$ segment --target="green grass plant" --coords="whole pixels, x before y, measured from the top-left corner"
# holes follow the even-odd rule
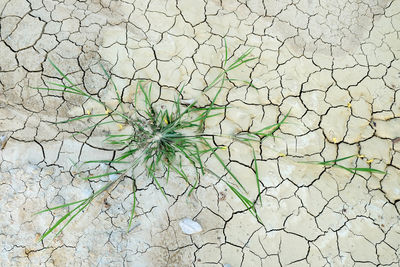
[[[225,183],[230,190],[236,195],[250,213],[258,219],[254,201],[249,200],[246,196],[246,190],[237,175],[231,171],[227,164],[219,154],[219,150],[224,147],[216,146],[213,141],[215,136],[221,136],[250,145],[254,142],[260,143],[263,139],[274,135],[275,131],[285,122],[288,114],[281,121],[254,132],[244,132],[233,135],[215,134],[208,134],[204,133],[206,120],[212,117],[217,116],[228,107],[216,105],[216,101],[225,84],[229,79],[227,74],[242,65],[255,59],[255,57],[250,57],[251,49],[246,51],[229,65],[226,41],[224,60],[219,74],[203,91],[204,93],[213,88],[217,89],[209,104],[205,106],[199,106],[196,101],[188,105],[182,104],[181,97],[184,87],[178,89],[178,95],[173,102],[171,111],[156,108],[151,97],[152,83],[137,82],[133,104],[128,104],[123,102],[116,85],[105,68],[101,66],[103,71],[114,90],[118,104],[114,106],[110,106],[75,85],[62,71],[57,65],[50,61],[50,63],[62,78],[64,83],[49,83],[52,87],[42,87],[34,89],[52,92],[68,93],[81,96],[97,103],[104,109],[104,113],[92,114],[85,114],[56,123],[61,124],[91,119],[96,122],[73,134],[78,135],[99,127],[110,124],[125,125],[131,132],[109,133],[104,138],[104,143],[112,147],[119,152],[118,156],[112,160],[88,160],[82,164],[105,164],[114,168],[99,175],[83,177],[81,179],[89,181],[103,179],[109,177],[117,177],[106,182],[103,186],[88,197],[81,200],[38,211],[37,214],[65,208],[67,212],[53,224],[41,235],[40,242],[54,231],[56,236],[60,234],[70,222],[86,209],[95,198],[118,185],[119,181],[128,177],[132,180],[132,190],[133,196],[128,227],[128,232],[131,227],[137,205],[136,188],[136,180],[140,178],[150,178],[156,187],[167,200],[166,193],[162,185],[168,182],[172,172],[182,178],[182,182],[189,186],[188,195],[192,193],[199,184],[201,176],[207,173],[214,175]],[[222,178],[206,167],[202,159],[206,155],[214,157],[228,174]],[[258,194],[261,190],[255,153],[253,149]],[[194,175],[187,173],[184,168],[189,165],[195,170]],[[145,175],[137,174],[138,169],[145,169]],[[250,82],[242,81],[249,86],[252,86]],[[128,111],[134,110],[133,116]]]

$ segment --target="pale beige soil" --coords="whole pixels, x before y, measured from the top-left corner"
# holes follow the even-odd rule
[[[0,266],[224,266],[387,266],[399,266],[400,244],[400,7],[400,0],[319,0],[248,0],[136,0],[88,0],[0,0],[0,135],[10,137],[0,153]],[[196,99],[203,105],[209,100],[200,92],[217,74],[224,56],[223,38],[227,40],[229,57],[233,60],[250,47],[255,47],[251,55],[258,58],[231,73],[228,78],[251,80],[258,90],[237,82],[227,84],[216,103],[231,106],[223,116],[212,118],[205,131],[230,134],[242,130],[256,130],[278,121],[291,109],[289,120],[277,133],[278,139],[265,139],[256,152],[262,185],[262,207],[257,201],[257,209],[264,225],[259,224],[222,182],[209,175],[204,176],[197,191],[188,199],[184,183],[173,177],[165,188],[168,194],[168,203],[152,182],[143,178],[139,184],[137,215],[133,221],[134,229],[126,234],[132,199],[130,181],[124,181],[113,191],[100,197],[55,240],[51,235],[43,242],[35,241],[64,210],[32,217],[33,212],[88,196],[99,184],[84,182],[73,176],[72,162],[94,159],[110,159],[113,153],[102,147],[102,132],[95,132],[91,138],[71,138],[72,133],[87,126],[88,121],[56,126],[51,123],[79,115],[90,109],[95,114],[97,106],[79,97],[36,91],[29,87],[43,87],[46,81],[58,81],[59,76],[46,59],[51,59],[79,85],[108,103],[113,103],[113,90],[102,73],[99,62],[109,69],[126,103],[132,102],[137,79],[153,80],[153,100],[160,104],[169,105],[176,95],[178,87],[185,83],[184,100]],[[257,195],[252,150],[234,142],[221,154],[249,191],[248,197],[253,201]],[[386,171],[386,175],[362,173],[357,176],[340,169],[325,169],[320,166],[300,164],[303,160],[329,160],[355,154],[365,155],[345,162],[348,167],[370,167]],[[189,236],[182,233],[178,222],[184,218],[192,218],[202,226],[203,231]],[[222,176],[226,172],[211,157],[206,165]],[[220,145],[230,145],[226,140],[220,139]],[[211,97],[216,91],[206,93]]]

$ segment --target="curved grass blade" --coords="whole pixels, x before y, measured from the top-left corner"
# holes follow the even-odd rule
[[[72,90],[83,95],[88,96],[88,94],[87,94],[83,91],[77,88],[76,85],[73,85],[74,87],[69,86],[62,84],[52,82],[48,82],[49,84],[57,86],[65,89]]]
[[[216,158],[224,169],[227,171],[240,187],[244,192],[248,193],[247,191],[236,176],[226,165],[216,152],[218,148],[214,148],[214,149],[209,145],[207,141],[203,140],[204,141],[203,143],[210,148],[212,153]]]
[[[87,199],[82,203],[75,208],[71,211],[66,214],[61,218],[48,230],[42,235],[38,241],[39,242],[41,241],[48,235],[59,225],[66,219],[76,210],[81,207],[85,202],[86,204]],[[58,235],[58,234],[59,233],[55,234]]]
[[[70,91],[63,89],[48,88],[38,87],[31,87],[32,89],[39,90],[55,91],[61,92],[65,92],[78,95],[82,95],[86,96],[85,95],[79,92],[75,91]]]
[[[79,91],[79,90],[64,73],[54,64],[52,60],[48,59],[51,64],[52,65],[54,69],[56,69],[59,74],[67,81],[74,87],[75,86],[75,89]]]
[[[254,163],[254,167],[256,178],[258,193],[258,194],[260,197],[260,203],[262,207],[261,187],[260,186],[259,173],[258,168],[256,155],[254,149],[252,149],[253,153]]]
[[[222,178],[222,180],[230,189],[240,200],[245,206],[248,211],[258,220],[261,221],[261,220],[256,211],[254,205],[254,203],[247,198],[242,194],[234,187],[224,180]]]
[[[223,41],[224,40],[225,53],[225,57],[223,67],[225,68],[226,65],[228,60],[228,52],[226,39],[224,37]]]
[[[244,83],[251,87],[255,89],[259,89],[255,87],[252,83],[252,82],[247,81],[238,79],[228,78],[226,79],[231,82],[235,82],[235,81]]]
[[[318,164],[319,165],[328,165],[332,166],[333,165],[337,162],[338,162],[355,157],[357,155],[350,155],[352,156],[348,156],[341,158],[333,160],[323,161],[301,161],[298,163]]]
[[[112,172],[108,172],[103,174],[94,176],[90,176],[83,178],[80,179],[84,180],[90,180],[99,178],[111,175],[117,174],[121,174],[127,171],[126,170],[125,168],[124,170]]]
[[[350,170],[357,171],[365,172],[374,173],[386,174],[386,172],[376,169],[372,168],[349,168]]]
[[[279,129],[282,124],[285,124],[285,122],[291,111],[291,108],[281,121],[275,124],[270,125],[263,128],[255,132],[252,132],[252,134],[255,134],[263,137],[268,136],[272,136],[275,131]],[[263,133],[264,131],[272,129],[273,130],[268,133]]]
[[[300,161],[299,163],[313,164],[327,166],[335,167],[344,169],[351,173],[356,174],[357,171],[360,172],[377,173],[382,174],[386,174],[386,172],[377,169],[369,168],[347,167],[335,163],[358,156],[356,155],[351,155],[345,157],[333,160],[323,161]]]
[[[88,199],[85,199],[81,200],[73,202],[68,203],[58,206],[42,210],[33,214],[34,215],[40,214],[46,212],[53,210],[54,210],[66,207],[80,203],[87,200]]]
[[[117,97],[118,102],[121,107],[123,113],[125,113],[125,112],[124,108],[122,104],[122,100],[115,83],[114,82],[110,75],[106,70],[102,64],[100,64],[101,67],[106,76],[107,76],[108,80],[110,80],[112,84]]]
[[[132,222],[134,215],[136,207],[136,189],[135,182],[134,180],[132,181],[133,185],[132,183],[133,199],[133,204],[130,217],[128,225],[127,233],[128,232],[130,231]]]
[[[130,163],[129,161],[125,161],[111,160],[92,160],[90,161],[86,161],[82,163],[84,164],[99,163],[104,163],[111,164],[118,163],[125,164]]]
[[[93,199],[106,190],[112,186],[117,180],[113,181],[111,181],[97,191],[95,192],[89,197],[83,200],[75,202],[71,202],[76,204],[82,202],[82,203],[66,214],[62,217],[48,230],[44,233],[38,241],[39,242],[41,241],[52,232],[64,221],[70,216],[71,218],[67,221],[61,229],[57,232],[55,237],[59,235],[66,226],[86,207],[90,204]],[[63,206],[68,205],[66,204],[51,209],[60,208]],[[74,212],[77,211],[74,215],[71,216]],[[69,203],[68,204],[72,205],[74,204]]]

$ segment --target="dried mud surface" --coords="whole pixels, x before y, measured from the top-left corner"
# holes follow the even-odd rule
[[[0,0],[0,134],[10,137],[0,153],[0,266],[224,266],[399,266],[400,248],[399,200],[400,196],[400,1],[263,0],[184,1],[180,0],[86,0]],[[207,130],[227,133],[242,130],[255,130],[276,122],[292,109],[288,122],[277,133],[278,139],[265,139],[257,152],[262,185],[262,206],[257,202],[257,208],[264,225],[259,224],[244,208],[221,181],[206,175],[195,193],[187,198],[187,188],[178,180],[171,179],[166,189],[169,201],[165,201],[151,181],[143,179],[138,192],[138,208],[133,231],[126,232],[132,201],[129,181],[121,182],[118,188],[102,196],[57,238],[36,242],[39,236],[63,211],[32,216],[33,212],[87,196],[97,186],[96,182],[85,183],[73,177],[72,162],[94,159],[110,159],[113,153],[101,147],[101,133],[95,132],[83,138],[72,138],[71,134],[85,126],[85,122],[61,125],[51,123],[85,113],[93,108],[92,103],[78,97],[34,90],[29,87],[45,87],[47,81],[60,81],[59,76],[49,63],[50,58],[80,86],[103,100],[112,102],[112,90],[101,71],[100,63],[110,70],[125,102],[130,103],[138,78],[154,82],[155,102],[169,104],[181,84],[188,83],[183,95],[184,99],[198,98],[201,104],[209,101],[200,92],[215,76],[224,56],[223,37],[227,40],[231,60],[250,47],[255,47],[251,54],[257,58],[229,75],[230,79],[250,79],[258,90],[236,82],[228,83],[217,103],[233,107],[207,124]],[[255,200],[257,193],[251,150],[236,143],[229,143],[224,158],[250,190],[248,198]],[[339,169],[300,164],[299,160],[329,160],[354,154],[366,156],[345,162],[347,166],[369,167],[385,170],[387,174],[351,174]],[[203,232],[189,236],[183,234],[177,223],[186,216],[202,224]],[[225,174],[215,161],[208,159],[207,164],[218,172]]]

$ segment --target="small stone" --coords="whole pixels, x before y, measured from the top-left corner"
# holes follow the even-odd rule
[[[185,99],[181,100],[181,103],[184,104],[190,105],[194,103],[195,101],[195,99]]]
[[[196,222],[188,218],[184,218],[186,219],[182,219],[179,223],[179,225],[184,233],[189,235],[197,233],[202,231],[202,228],[199,223]]]

